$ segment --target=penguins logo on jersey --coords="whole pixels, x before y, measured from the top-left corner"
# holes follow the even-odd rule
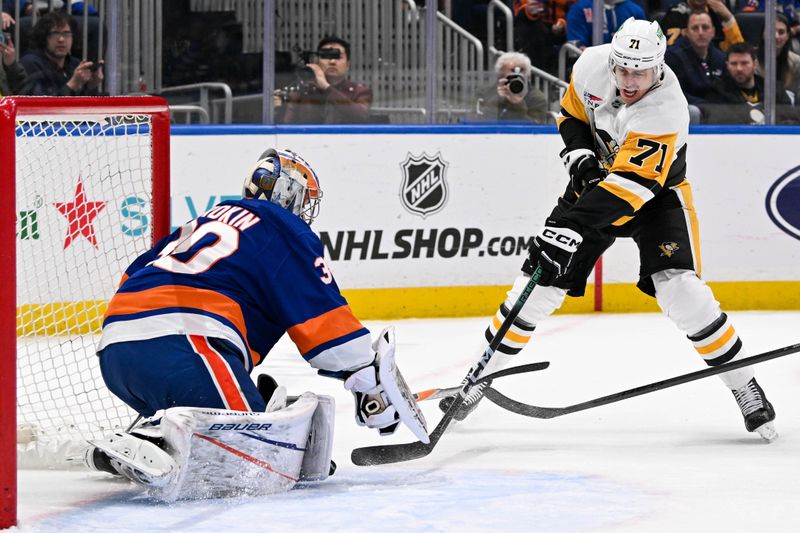
[[[679,250],[680,248],[677,243],[673,242],[665,242],[658,246],[661,251],[662,251],[661,256],[665,256],[671,258],[673,254]]]
[[[425,153],[418,156],[408,153],[405,161],[401,163],[402,177],[400,192],[400,197],[403,207],[411,213],[425,217],[441,210],[447,202],[448,196],[448,187],[446,181],[447,162],[443,160],[439,152],[433,158]]]
[[[601,98],[592,94],[585,90],[583,96],[587,106],[591,107],[592,109],[596,109],[605,101]]]
[[[770,188],[766,197],[766,208],[768,215],[775,225],[783,231],[796,239],[800,239],[800,165],[783,174]]]

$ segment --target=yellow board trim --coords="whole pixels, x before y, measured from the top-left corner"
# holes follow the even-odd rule
[[[494,315],[506,296],[509,286],[457,286],[450,287],[395,288],[377,289],[351,289],[342,291],[356,316],[362,320],[379,320],[413,318],[438,318]],[[17,336],[59,335],[99,333],[106,308],[106,301],[87,301],[24,305],[17,308]],[[800,310],[800,281],[760,281],[756,282],[713,282],[709,285],[725,311],[752,310]],[[633,283],[607,284],[603,286],[603,311],[609,313],[660,312],[655,300],[639,291]],[[586,296],[579,298],[567,297],[558,314],[594,313],[593,285],[587,285]]]

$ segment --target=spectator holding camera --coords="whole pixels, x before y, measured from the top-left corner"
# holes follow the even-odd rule
[[[77,34],[77,23],[71,15],[56,11],[41,16],[33,27],[32,38],[33,49],[24,55],[20,61],[27,71],[29,78],[26,94],[48,96],[88,96],[100,94],[99,87],[103,79],[102,62],[82,61],[71,55],[74,36]]]
[[[517,52],[506,52],[499,56],[495,63],[496,83],[480,92],[475,111],[477,120],[490,121],[523,121],[544,124],[547,120],[547,100],[544,94],[536,88],[531,86],[531,62],[527,55]]]
[[[336,36],[322,38],[315,53],[316,61],[312,61],[313,57],[308,57],[304,68],[300,69],[296,86],[276,91],[273,101],[276,109],[283,108],[282,117],[278,112],[279,122],[288,123],[338,124],[347,123],[365,123],[369,121],[369,112],[372,101],[372,92],[369,86],[348,80],[350,65],[350,46],[348,42]]]
[[[9,33],[3,31],[0,35],[0,53],[2,56],[2,62],[0,68],[0,97],[21,94],[24,90],[27,84],[27,73],[23,66],[16,59],[16,49]]]

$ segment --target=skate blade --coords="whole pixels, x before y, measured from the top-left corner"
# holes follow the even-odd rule
[[[768,442],[772,442],[776,440],[779,436],[774,426],[773,422],[771,421],[761,425],[754,430],[761,436],[761,438]]]

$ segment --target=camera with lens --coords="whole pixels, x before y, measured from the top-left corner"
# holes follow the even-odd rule
[[[518,95],[526,91],[528,87],[528,80],[520,67],[514,67],[511,73],[506,76],[507,86],[511,94]]]
[[[320,59],[339,59],[341,56],[341,51],[337,48],[323,48],[315,51],[300,51],[299,53],[301,60],[297,67],[297,75],[300,80],[304,82],[312,81],[315,77],[314,71],[306,65],[311,63],[315,63]]]

